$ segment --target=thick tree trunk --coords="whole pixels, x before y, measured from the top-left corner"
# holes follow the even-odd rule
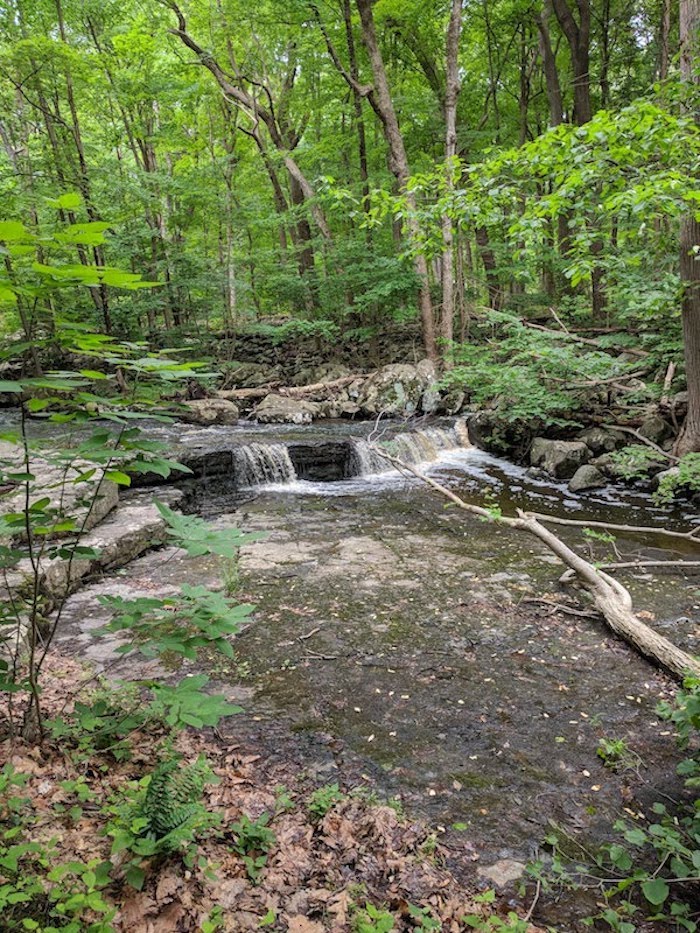
[[[438,358],[433,311],[427,262],[419,247],[421,230],[416,215],[417,206],[415,198],[407,188],[410,176],[410,169],[404,142],[393,103],[383,59],[377,39],[372,8],[372,0],[356,0],[362,26],[363,40],[369,56],[374,80],[374,97],[390,153],[391,169],[397,180],[408,206],[406,228],[414,249],[414,267],[419,283],[419,303],[425,352],[432,361]]]
[[[683,428],[677,440],[674,452],[679,457],[690,452],[700,452],[700,259],[697,254],[700,249],[700,225],[691,211],[682,220],[680,236],[680,274],[683,284],[682,315],[685,363],[688,393],[688,411]],[[681,75],[688,87],[693,100],[690,110],[694,113],[695,121],[700,124],[700,112],[695,101],[700,78],[697,72],[700,37],[700,0],[680,0],[680,13]]]

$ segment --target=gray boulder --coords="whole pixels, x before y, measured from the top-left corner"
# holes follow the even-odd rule
[[[643,421],[639,428],[639,434],[658,445],[672,436],[673,431],[670,425],[658,414],[649,414]]]
[[[453,389],[446,392],[441,398],[437,410],[438,413],[450,416],[458,414],[462,409],[464,405],[466,397],[463,391],[457,389]]]
[[[276,367],[260,363],[241,363],[233,363],[231,369],[227,369],[225,376],[225,387],[255,388],[277,380],[281,377],[281,371]]]
[[[274,394],[270,394],[263,399],[252,412],[253,417],[260,423],[278,423],[309,424],[321,414],[321,406],[317,403],[300,400]]]
[[[573,492],[578,492],[603,487],[607,485],[607,479],[597,467],[588,464],[580,466],[568,484],[569,489]]]
[[[579,434],[577,439],[583,442],[590,449],[594,456],[597,456],[612,452],[622,446],[627,442],[624,434],[621,432],[599,427],[591,427]]]
[[[215,424],[232,425],[238,422],[240,415],[237,405],[233,402],[223,398],[216,397],[182,402],[184,409],[180,414],[181,419],[187,422],[206,426]]]
[[[558,479],[568,479],[572,478],[580,466],[588,462],[591,454],[587,446],[581,441],[570,441],[552,440],[544,438],[535,438],[531,449],[530,458],[531,465],[541,468],[551,475]]]
[[[417,411],[426,392],[436,381],[436,374],[434,364],[427,360],[422,360],[417,365],[403,364],[393,364],[382,368],[367,379],[364,383],[358,397],[358,404],[363,414],[369,417],[375,417],[381,413],[390,416],[411,414]]]

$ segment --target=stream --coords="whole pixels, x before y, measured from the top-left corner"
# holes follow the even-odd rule
[[[222,526],[267,532],[265,539],[245,547],[239,560],[237,599],[256,604],[255,621],[236,638],[236,664],[213,662],[212,676],[246,711],[225,723],[224,735],[264,754],[283,756],[317,783],[368,784],[383,797],[400,797],[408,813],[435,825],[452,869],[466,878],[480,872],[484,887],[537,856],[552,821],[588,847],[605,842],[616,817],[645,811],[664,794],[678,799],[682,786],[674,771],[680,756],[670,730],[654,713],[658,699],[674,695],[675,685],[609,633],[601,620],[561,611],[560,605],[583,607],[558,581],[562,566],[536,539],[451,509],[417,480],[387,469],[365,443],[371,425],[346,422],[305,427],[152,425],[151,433],[167,442],[170,456],[188,461],[197,476],[185,484],[188,506]],[[469,447],[463,425],[455,421],[381,426],[395,453],[424,468],[470,502],[494,504],[510,515],[519,506],[560,516],[687,529],[698,517],[691,509],[657,507],[647,493],[612,487],[574,496],[565,485]],[[116,642],[90,633],[106,619],[95,598],[102,593],[168,593],[185,581],[219,585],[227,570],[217,558],[190,558],[167,546],[82,589],[69,601],[57,649],[104,664],[114,662]],[[689,572],[650,575],[639,569],[619,573],[646,621],[691,652],[699,651],[700,575]],[[683,541],[668,551],[668,541],[620,537],[614,543],[622,558],[685,556]],[[595,751],[603,737],[624,739],[640,760],[626,770],[607,769]],[[543,898],[538,919],[572,930],[582,902],[551,905]],[[583,539],[575,529],[558,528],[563,539],[591,549],[594,559],[612,559],[609,544]],[[119,662],[113,670],[139,676],[131,660]],[[126,495],[156,497],[159,491],[146,488]]]

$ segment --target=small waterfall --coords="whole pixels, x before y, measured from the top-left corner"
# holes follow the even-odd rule
[[[385,448],[388,452],[410,465],[434,462],[444,452],[469,445],[465,427],[461,422],[457,422],[454,427],[446,428],[433,427],[415,431],[400,433],[389,439],[378,440],[377,446]],[[392,465],[378,454],[368,442],[361,440],[353,441],[353,451],[358,475],[368,475],[387,472],[393,469]]]
[[[233,449],[233,457],[236,482],[239,487],[252,487],[270,484],[284,484],[294,482],[297,476],[286,445],[282,444],[265,444],[254,443]]]

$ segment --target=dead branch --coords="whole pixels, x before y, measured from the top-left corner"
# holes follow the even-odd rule
[[[641,560],[635,561],[608,563],[599,565],[603,570],[632,569],[648,567],[665,567],[680,570],[685,569],[698,570],[700,567],[700,561],[668,560]]]
[[[700,677],[700,661],[681,649],[646,625],[633,612],[631,595],[626,588],[612,577],[580,556],[536,519],[533,514],[518,510],[517,517],[498,516],[485,508],[467,503],[452,491],[410,465],[391,455],[383,448],[374,445],[374,451],[404,473],[410,473],[462,510],[489,522],[495,522],[532,534],[545,544],[577,577],[590,596],[611,630],[644,657],[656,664],[681,681],[690,673]]]
[[[538,521],[547,524],[556,524],[575,527],[588,528],[600,528],[606,530],[634,534],[661,535],[682,540],[700,543],[700,525],[688,532],[678,532],[663,528],[656,528],[652,526],[637,526],[607,522],[567,519],[536,512],[530,512],[529,514]]]
[[[602,425],[603,428],[607,428],[611,430],[615,430],[630,434],[671,462],[677,463],[679,458],[676,457],[664,450],[659,446],[648,438],[632,427],[621,425]]]

